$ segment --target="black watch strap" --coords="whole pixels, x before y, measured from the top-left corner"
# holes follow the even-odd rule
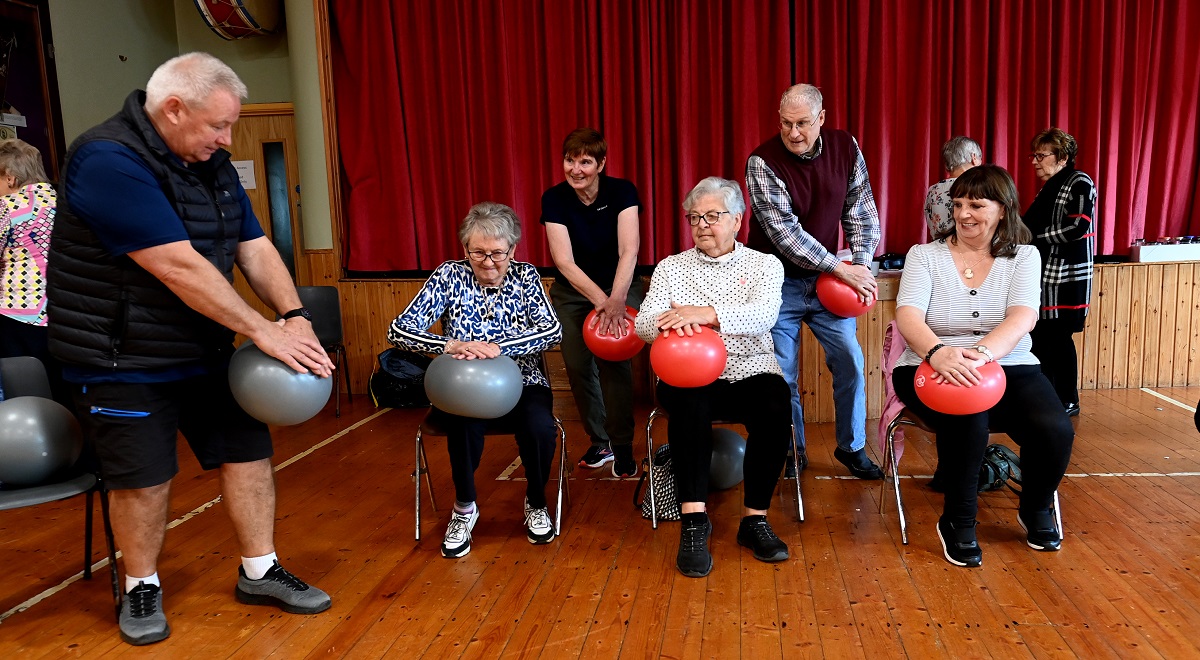
[[[305,307],[299,307],[281,315],[281,318],[285,320],[297,317],[302,317],[306,320],[311,321],[311,312]]]

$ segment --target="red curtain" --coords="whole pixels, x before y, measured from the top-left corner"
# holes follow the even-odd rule
[[[1096,180],[1100,196],[1099,250],[1125,254],[1132,238],[1200,234],[1200,212],[1195,209],[1200,171],[1200,143],[1195,126],[1200,87],[1200,58],[1188,36],[1200,32],[1200,3],[1123,0],[849,0],[837,3],[802,0],[584,0],[577,2],[487,0],[331,2],[339,134],[346,199],[345,264],[352,271],[426,270],[461,252],[454,230],[471,205],[487,199],[511,204],[523,220],[524,236],[517,257],[543,266],[552,264],[539,221],[541,192],[563,179],[559,145],[569,130],[589,124],[604,133],[610,144],[607,172],[634,181],[642,197],[642,264],[651,264],[690,245],[679,205],[685,193],[703,176],[716,175],[742,180],[748,152],[776,131],[778,97],[790,82],[812,82],[823,89],[829,126],[847,128],[859,138],[885,226],[880,251],[902,252],[923,238],[922,205],[926,186],[942,177],[939,148],[947,138],[964,133],[982,143],[985,160],[1011,169],[1026,207],[1040,186],[1026,157],[1030,137],[1054,124],[1079,140],[1078,166]]]

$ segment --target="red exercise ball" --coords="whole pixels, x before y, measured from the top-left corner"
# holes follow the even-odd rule
[[[855,291],[852,287],[830,273],[822,273],[817,280],[816,287],[817,297],[826,309],[836,315],[848,318],[858,317],[871,309],[875,305],[876,299],[872,298],[870,304],[864,305]]]
[[[977,368],[981,376],[979,384],[971,387],[962,386],[952,382],[940,383],[936,380],[938,374],[927,361],[922,361],[914,376],[914,386],[919,399],[931,409],[947,414],[960,415],[974,414],[988,410],[998,403],[1004,393],[1006,385],[1006,376],[1001,366],[995,362],[989,362]]]
[[[634,331],[633,322],[627,317],[623,321],[627,334],[623,337],[619,338],[610,334],[601,334],[599,325],[591,328],[591,324],[597,313],[594,309],[586,317],[583,329],[583,338],[587,347],[596,357],[609,361],[618,362],[628,360],[637,354],[645,344]],[[629,315],[636,316],[637,310],[627,306],[626,310]]]
[[[660,334],[651,345],[650,358],[652,369],[663,381],[673,386],[689,388],[705,386],[715,381],[726,368],[727,352],[719,333],[711,328],[706,327],[691,336],[679,336],[674,330],[665,336]]]

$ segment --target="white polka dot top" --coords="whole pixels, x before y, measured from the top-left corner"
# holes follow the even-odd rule
[[[721,379],[735,382],[760,373],[782,374],[777,362],[770,332],[776,321],[780,309],[783,267],[778,258],[735,243],[735,250],[715,259],[694,248],[666,258],[655,267],[649,290],[636,318],[636,331],[641,338],[649,343],[659,335],[654,323],[659,314],[670,309],[672,302],[682,305],[709,306],[714,307],[720,326],[719,331],[728,352],[728,360]]]

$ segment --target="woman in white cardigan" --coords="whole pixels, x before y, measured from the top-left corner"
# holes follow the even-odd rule
[[[714,177],[702,180],[682,203],[696,248],[668,257],[658,264],[635,324],[639,336],[651,343],[662,333],[719,332],[729,355],[725,370],[713,384],[695,388],[679,388],[660,382],[657,391],[659,401],[669,414],[668,437],[682,512],[681,539],[676,566],[685,575],[698,578],[709,574],[713,561],[707,545],[712,529],[705,507],[712,450],[712,419],[733,419],[746,425],[748,435],[744,463],[744,510],[737,536],[738,543],[751,549],[755,558],[768,563],[788,559],[788,547],[776,536],[766,519],[771,497],[785,462],[791,435],[790,394],[776,360],[771,334],[781,303],[783,268],[778,258],[747,248],[735,240],[746,208],[738,182]]]

